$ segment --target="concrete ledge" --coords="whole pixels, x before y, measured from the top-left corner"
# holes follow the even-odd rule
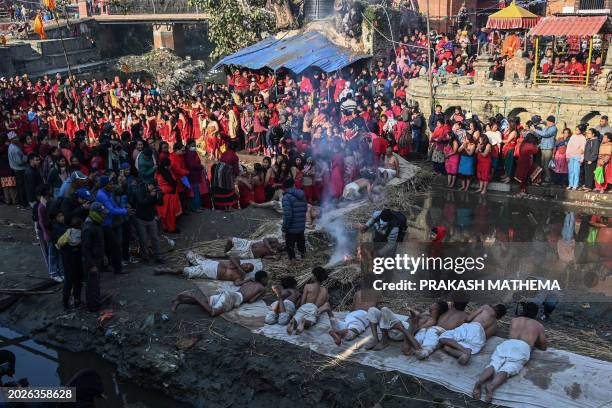
[[[603,194],[590,192],[574,191],[569,191],[562,187],[552,185],[550,186],[529,186],[527,189],[527,194],[536,198],[546,199],[568,204],[580,205],[591,204],[603,208],[612,209],[612,193],[610,192]],[[509,184],[498,182],[490,182],[488,189],[489,192],[501,193],[511,195],[519,193],[519,185],[515,181]],[[446,187],[446,176],[438,176],[433,180],[432,185]],[[475,178],[472,182],[472,186],[477,185]]]

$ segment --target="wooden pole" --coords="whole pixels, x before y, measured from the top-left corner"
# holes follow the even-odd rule
[[[537,84],[538,65],[539,55],[539,36],[536,37],[535,54],[535,58],[534,63],[535,61],[534,68],[534,84]]]
[[[60,26],[58,14],[53,10],[50,10],[55,20],[57,25],[61,43],[66,63],[67,67],[68,73],[69,78],[72,79],[72,73],[70,64],[68,59],[67,52],[65,47],[63,35],[62,30]],[[66,16],[67,25],[68,27],[68,19]]]
[[[590,74],[591,61],[592,57],[593,45],[593,37],[590,37],[589,46],[589,53],[587,63],[587,68],[585,85],[588,86],[589,82]]]

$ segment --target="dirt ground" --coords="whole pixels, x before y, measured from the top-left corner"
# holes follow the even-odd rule
[[[229,323],[222,318],[210,319],[196,306],[183,306],[175,316],[170,313],[169,302],[177,292],[192,288],[192,284],[183,278],[170,276],[157,277],[152,274],[152,266],[137,264],[128,266],[129,275],[118,277],[109,272],[102,275],[102,291],[113,293],[112,318],[102,324],[96,321],[96,316],[83,310],[66,314],[61,307],[60,285],[55,286],[56,293],[29,297],[18,302],[0,315],[1,324],[41,341],[73,351],[92,351],[117,364],[120,378],[144,387],[159,389],[173,398],[207,407],[293,407],[297,406],[324,407],[411,407],[436,406],[477,407],[483,404],[434,384],[393,372],[383,372],[353,363],[330,364],[330,359],[299,347],[253,334],[243,327]],[[29,212],[2,205],[0,209],[0,280],[3,288],[27,288],[46,278],[40,251],[34,236]],[[252,233],[261,223],[277,216],[272,211],[252,208],[230,214],[208,211],[179,219],[180,234],[174,237],[177,251],[191,242]],[[177,340],[198,339],[193,348],[183,352],[177,346]]]

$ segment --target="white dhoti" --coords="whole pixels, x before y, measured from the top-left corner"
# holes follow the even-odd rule
[[[296,309],[295,305],[292,301],[288,299],[283,300],[285,311],[280,313],[275,312],[278,304],[278,301],[273,302],[270,306],[270,310],[267,314],[265,318],[265,324],[273,324],[277,323],[281,325],[287,325],[291,319],[292,316],[296,314]]]
[[[389,339],[396,341],[402,341],[404,337],[403,333],[399,330],[393,328],[397,323],[401,324],[404,329],[409,330],[410,324],[407,320],[402,320],[389,309],[386,307],[379,309],[375,307],[371,307],[367,313],[369,322],[377,325],[382,330],[389,330]]]
[[[469,348],[472,354],[476,354],[479,353],[486,343],[486,334],[481,324],[476,322],[472,322],[468,323],[465,323],[454,329],[445,332],[440,336],[440,340],[444,338],[455,340],[460,345],[465,348]]]
[[[396,170],[392,169],[384,168],[381,167],[377,169],[380,176],[386,179],[390,179],[395,178],[397,174]]]
[[[508,339],[499,344],[496,348],[491,358],[489,365],[494,369],[496,373],[500,372],[504,372],[511,376],[518,374],[525,364],[529,361],[531,353],[531,347],[525,341],[516,339]]]
[[[346,340],[352,340],[364,332],[369,325],[368,313],[363,310],[358,310],[347,313],[344,319],[340,319],[332,318],[331,321],[332,328],[335,330],[348,330],[344,338]]]
[[[225,290],[209,298],[209,304],[215,313],[219,312],[223,313],[228,312],[234,308],[240,306],[243,301],[243,297],[241,293],[237,291]]]
[[[249,258],[254,258],[252,250],[252,246],[255,241],[240,238],[232,237],[232,248],[228,251],[226,253],[227,256],[232,256],[244,259]]]
[[[183,273],[187,278],[191,279],[196,278],[200,278],[217,279],[218,275],[218,270],[219,262],[207,259],[205,259],[200,257],[197,264],[193,266],[186,267],[183,269]]]
[[[343,198],[349,200],[354,200],[359,199],[361,195],[360,192],[360,188],[358,184],[354,182],[353,182],[346,184],[343,190]]]
[[[295,321],[299,324],[302,319],[306,322],[311,322],[309,323],[314,324],[318,321],[317,311],[318,309],[316,305],[312,303],[307,303],[301,306],[295,313],[294,317]]]
[[[423,358],[427,357],[432,353],[438,348],[440,335],[445,332],[444,328],[437,326],[431,326],[431,327],[420,329],[415,335],[415,340],[421,345],[422,349],[417,351],[418,357]]]

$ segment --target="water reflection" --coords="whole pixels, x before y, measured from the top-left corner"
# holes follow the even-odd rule
[[[173,400],[158,392],[143,389],[133,385],[118,381],[115,367],[95,353],[89,352],[75,353],[46,346],[6,328],[0,327],[0,349],[13,353],[15,357],[14,381],[24,378],[28,381],[30,386],[60,386],[67,383],[75,374],[84,369],[89,368],[93,369],[100,375],[107,400],[96,400],[96,407],[126,407],[133,404],[154,408],[171,407],[186,407],[191,406]],[[5,375],[1,380],[5,382],[12,379]]]
[[[443,226],[446,232],[443,249],[433,242],[428,250],[445,251],[447,256],[484,253],[489,255],[486,275],[500,279],[524,279],[528,278],[557,279],[562,286],[566,296],[576,296],[575,301],[588,301],[606,300],[584,294],[603,294],[612,297],[612,214],[597,209],[598,214],[572,211],[562,206],[547,202],[514,200],[503,197],[490,197],[451,191],[430,193],[417,199],[410,217],[414,227],[409,230],[410,241],[430,242],[432,227]]]

